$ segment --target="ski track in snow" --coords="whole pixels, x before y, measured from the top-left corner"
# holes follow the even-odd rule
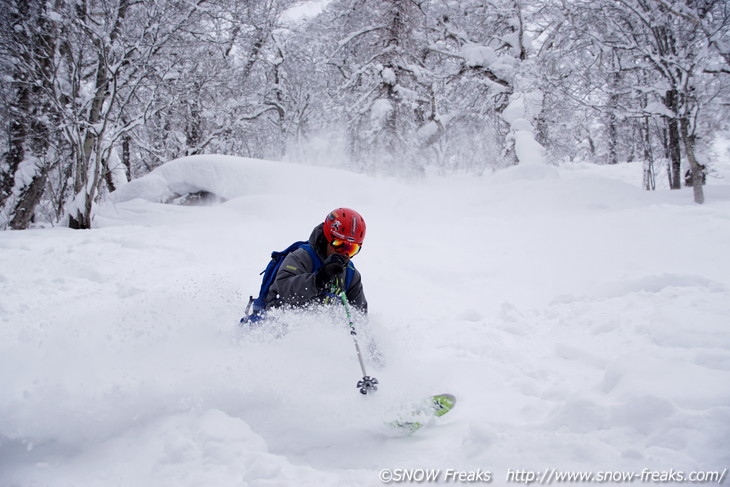
[[[520,166],[482,177],[425,178],[414,183],[355,175],[334,170],[215,156],[200,156],[174,162],[130,185],[98,211],[95,230],[44,229],[0,233],[0,486],[381,485],[377,472],[384,468],[430,468],[493,471],[493,485],[504,485],[507,469],[622,470],[721,470],[730,466],[730,259],[730,192],[722,179],[709,179],[705,206],[692,205],[689,190],[646,192],[625,181],[640,181],[640,167]],[[268,253],[305,237],[328,211],[340,205],[358,209],[369,223],[366,244],[354,262],[362,272],[371,312],[367,323],[360,323],[362,341],[375,343],[383,362],[368,361],[369,372],[381,381],[379,393],[362,398],[354,386],[361,375],[343,313],[337,309],[287,313],[261,329],[245,330],[237,325],[249,295],[257,292]],[[433,426],[401,438],[383,426],[410,402],[440,392],[452,392],[460,399],[455,409]],[[183,207],[156,203],[176,192],[204,189],[226,195],[228,201],[216,207]],[[337,197],[324,188],[342,187],[343,179],[349,188]],[[290,171],[283,184],[275,184],[282,170]],[[311,192],[313,180],[324,190]]]

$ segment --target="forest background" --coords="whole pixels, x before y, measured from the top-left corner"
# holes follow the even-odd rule
[[[340,167],[359,172],[407,177],[460,172],[479,174],[518,164],[562,164],[572,161],[642,164],[645,189],[693,187],[694,202],[704,202],[702,183],[719,155],[711,149],[718,139],[728,139],[730,91],[730,5],[724,0],[322,0],[305,2],[288,0],[196,0],[185,2],[158,0],[3,0],[0,4],[0,118],[3,134],[0,144],[0,229],[50,225],[91,228],[96,204],[120,186],[173,159],[189,155],[212,153]]]

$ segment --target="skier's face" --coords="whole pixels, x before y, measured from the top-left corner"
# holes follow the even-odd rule
[[[337,253],[346,257],[349,259],[353,257],[360,251],[361,245],[336,239],[329,243],[327,248],[328,256],[332,254]]]

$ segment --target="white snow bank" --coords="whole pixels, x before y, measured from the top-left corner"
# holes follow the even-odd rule
[[[174,160],[162,165],[147,175],[131,182],[111,194],[112,201],[118,203],[138,199],[154,202],[165,202],[184,195],[205,191],[225,200],[247,195],[259,195],[282,191],[289,195],[298,197],[319,189],[321,180],[325,174],[330,175],[335,174],[339,185],[344,188],[358,179],[356,175],[350,172],[279,162],[228,156],[197,155]],[[338,191],[338,187],[326,188],[331,191]]]

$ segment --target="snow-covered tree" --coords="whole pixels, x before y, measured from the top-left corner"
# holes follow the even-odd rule
[[[711,0],[697,2],[684,0],[661,1],[627,0],[601,2],[573,0],[564,4],[562,10],[566,23],[559,41],[564,45],[557,55],[569,48],[584,54],[568,57],[575,67],[567,69],[556,60],[552,75],[555,89],[586,109],[599,114],[604,133],[601,137],[606,148],[607,162],[617,162],[620,152],[653,159],[652,145],[660,145],[659,153],[667,162],[669,183],[672,188],[680,188],[682,179],[682,152],[695,179],[694,189],[696,202],[702,202],[702,171],[696,155],[697,122],[718,92],[712,86],[716,77],[723,74],[717,67],[722,60],[722,40],[728,33],[727,15],[725,3]]]
[[[60,0],[42,3],[17,1],[3,3],[0,13],[13,28],[3,32],[2,68],[7,79],[13,79],[12,87],[4,88],[12,98],[7,106],[10,140],[2,172],[3,225],[27,227],[40,202],[52,211],[51,222],[66,214],[71,228],[90,228],[95,201],[124,182],[131,175],[140,175],[172,157],[196,153],[209,148],[222,152],[241,153],[252,147],[250,155],[261,157],[283,152],[284,142],[269,122],[280,118],[282,99],[274,94],[271,57],[267,51],[279,14],[288,0],[242,3],[229,0],[199,0],[183,3],[164,1],[137,2],[129,0]],[[263,114],[277,114],[262,121]]]
[[[282,87],[281,66],[288,54],[277,40],[277,33],[281,28],[279,17],[292,0],[272,0],[256,2],[238,2],[231,0],[217,0],[207,3],[194,28],[174,44],[166,47],[167,57],[175,62],[158,70],[154,106],[160,108],[143,129],[135,132],[135,144],[141,161],[146,161],[143,172],[173,158],[210,151],[256,157],[281,158],[286,145],[286,119],[290,114]]]
[[[3,77],[10,81],[4,88],[5,113],[8,121],[8,144],[0,169],[0,228],[8,226],[15,229],[27,228],[33,219],[35,208],[43,194],[49,172],[58,162],[54,144],[60,143],[51,128],[58,120],[57,114],[46,96],[53,70],[53,59],[57,47],[58,27],[54,13],[46,3],[18,1],[3,2],[0,8],[0,18],[6,27],[0,34],[3,61],[1,66]]]
[[[457,133],[477,125],[502,157],[495,159],[493,149],[490,163],[492,167],[504,164],[544,162],[540,133],[544,98],[536,60],[540,53],[534,45],[535,18],[540,9],[516,0],[502,0],[487,3],[474,1],[440,3],[435,1],[430,7],[431,16],[435,21],[430,49],[436,56],[441,56],[442,72],[446,72],[442,104],[449,104],[460,119],[466,112],[473,115],[465,128],[452,119],[452,131]]]
[[[385,169],[394,172],[419,172],[423,169],[412,151],[418,130],[431,116],[431,103],[430,80],[423,66],[424,42],[423,30],[424,14],[413,0],[343,0],[331,4],[328,12],[329,18],[334,18],[337,26],[336,38],[327,62],[341,79],[337,90],[332,94],[345,115],[348,129],[351,156],[358,169],[365,170]]]
[[[8,53],[7,57],[25,76],[18,78],[18,107],[27,106],[26,113],[43,111],[46,115],[36,119],[44,122],[48,128],[45,140],[55,142],[56,160],[42,166],[38,174],[45,177],[53,170],[52,179],[35,186],[35,200],[25,207],[25,227],[45,191],[47,200],[54,202],[57,212],[66,212],[69,226],[76,228],[90,228],[93,206],[103,191],[126,179],[126,170],[117,163],[115,143],[137,126],[143,125],[150,115],[150,104],[138,101],[143,89],[156,90],[151,84],[157,63],[165,54],[162,47],[178,39],[184,27],[195,21],[204,0],[178,6],[169,2],[95,1],[57,1],[52,3],[18,2],[6,6],[11,18],[17,18],[14,31],[32,39],[26,53]],[[32,91],[33,97],[23,98],[24,83]],[[28,4],[38,8],[29,9]]]

